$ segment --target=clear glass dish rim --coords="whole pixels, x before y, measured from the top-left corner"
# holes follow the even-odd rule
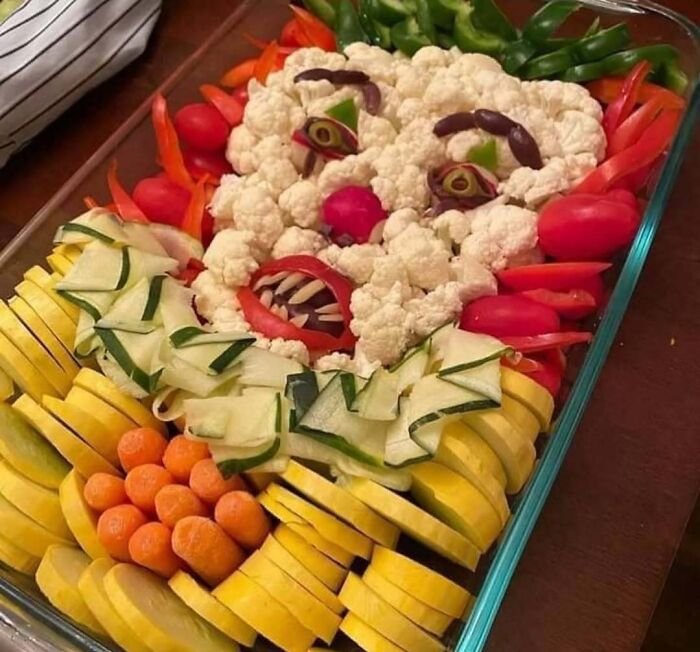
[[[497,551],[469,617],[455,638],[454,652],[480,652],[485,645],[507,588],[576,432],[640,276],[680,168],[686,148],[690,141],[700,107],[700,85],[697,78],[691,81],[691,93],[682,120],[641,223],[640,228],[623,265],[606,310],[575,381],[570,395],[560,413],[551,439],[519,500],[518,506],[502,536]],[[94,153],[0,252],[0,269],[6,265],[31,236],[74,191],[86,176],[114,150],[150,112],[152,94],[132,114]],[[38,601],[8,580],[0,576],[0,593],[89,652],[110,652],[110,648],[78,629],[49,605]],[[578,0],[582,4],[594,8],[656,14],[677,24],[686,31],[700,51],[700,28],[681,14],[648,0]],[[243,18],[257,0],[243,0],[232,13],[155,91],[165,94],[196,66],[202,56]]]

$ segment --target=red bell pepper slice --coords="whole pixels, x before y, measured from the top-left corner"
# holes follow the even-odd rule
[[[315,257],[307,255],[293,255],[264,263],[251,279],[249,286],[240,288],[237,292],[237,297],[245,317],[253,329],[267,337],[301,341],[312,351],[322,352],[351,349],[356,339],[349,327],[352,316],[350,309],[350,302],[353,286],[349,280]],[[282,271],[300,272],[312,278],[323,281],[338,303],[340,313],[344,319],[344,326],[341,335],[337,337],[321,331],[299,327],[271,312],[262,302],[252,289],[259,278],[265,275],[271,275]]]
[[[231,95],[244,109],[247,104],[249,100],[249,96],[247,88],[245,85],[235,88],[231,93]]]
[[[294,5],[289,5],[295,16],[298,24],[301,31],[309,41],[311,45],[327,51],[336,51],[336,42],[334,32],[324,23],[309,12],[302,8]]]
[[[236,88],[247,84],[254,75],[255,68],[258,62],[258,58],[251,58],[243,61],[227,71],[222,77],[219,82],[223,87]]]
[[[499,282],[512,290],[521,291],[544,289],[559,291],[567,290],[580,287],[580,283],[589,278],[600,274],[611,267],[612,263],[604,262],[566,262],[564,263],[546,263],[516,267],[496,272]]]
[[[159,160],[169,179],[175,183],[188,190],[192,191],[195,185],[185,165],[177,134],[169,115],[165,98],[159,92],[154,99],[152,107],[152,119],[158,147]]]
[[[202,223],[208,199],[206,186],[210,179],[209,175],[205,175],[199,179],[195,186],[186,212],[180,228],[184,232],[201,241],[203,236],[202,229]]]
[[[501,359],[501,365],[522,373],[530,373],[544,370],[544,365],[533,358],[526,357],[516,352],[516,355],[510,357],[506,356]]]
[[[571,192],[578,193],[587,193],[600,194],[605,192],[618,181],[651,163],[663,153],[672,140],[681,117],[681,111],[675,110],[664,110],[644,132],[641,137],[636,143],[625,150],[613,156],[587,175]]]
[[[626,149],[639,141],[645,131],[663,109],[663,100],[657,97],[650,100],[642,105],[637,109],[625,120],[621,123],[611,136],[608,141],[607,151],[606,155],[610,157]]]
[[[311,42],[302,31],[296,19],[292,17],[284,26],[281,32],[280,40],[280,44],[284,46],[299,47],[308,47],[313,46]]]
[[[650,82],[643,82],[639,90],[638,101],[642,103],[646,103],[653,98],[657,98],[661,100],[663,104],[663,108],[672,109],[683,109],[685,105],[685,100],[680,96],[666,88],[657,85]],[[589,82],[586,86],[592,96],[602,103],[610,105],[620,94],[626,79],[618,77],[609,77]]]
[[[149,220],[133,200],[129,193],[126,191],[119,181],[117,175],[117,162],[114,158],[109,165],[107,179],[109,188],[118,213],[125,222],[135,222],[148,224]]]
[[[605,110],[602,123],[607,137],[610,139],[619,125],[629,116],[638,100],[641,86],[647,76],[651,70],[651,65],[648,61],[644,60],[635,65],[626,77],[618,96]]]
[[[202,96],[218,110],[231,127],[239,126],[243,121],[244,107],[233,97],[215,85],[209,84],[202,84],[199,89]]]
[[[176,277],[178,280],[183,281],[186,287],[190,287],[192,283],[203,270],[207,269],[201,261],[195,258],[190,258],[185,269],[178,273]]]
[[[86,208],[90,209],[99,208],[100,206],[96,199],[93,197],[89,195],[88,195],[83,198],[83,202],[86,207]]]
[[[589,292],[579,289],[574,289],[564,292],[560,292],[541,288],[539,289],[522,291],[520,295],[524,296],[540,304],[553,309],[562,317],[569,319],[580,319],[590,314],[595,310],[597,306],[595,297]]]
[[[253,73],[254,77],[263,85],[266,81],[268,76],[275,68],[278,64],[277,60],[279,51],[279,47],[276,41],[271,41],[265,48],[261,54],[255,66]]]
[[[551,349],[565,347],[576,344],[589,342],[594,335],[590,332],[569,331],[565,332],[549,333],[530,336],[506,336],[499,338],[504,344],[522,353],[534,353]]]
[[[537,362],[541,365],[541,369],[536,370],[526,373],[530,378],[545,388],[556,398],[559,393],[566,364],[566,359],[561,350],[555,348],[536,354]]]

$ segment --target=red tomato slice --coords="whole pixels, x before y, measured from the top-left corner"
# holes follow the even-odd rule
[[[545,289],[523,291],[520,295],[555,310],[560,317],[573,320],[582,318],[592,313],[596,308],[597,304],[593,295],[585,290],[575,289],[564,292],[561,292]]]
[[[561,332],[545,333],[532,336],[505,336],[500,338],[503,343],[522,353],[533,353],[551,349],[564,347],[576,344],[589,342],[593,336],[591,332],[572,332]]]
[[[460,324],[461,328],[468,331],[488,334],[499,338],[507,335],[516,336],[527,336],[559,331],[560,321],[556,312],[550,308],[537,303],[525,297],[514,295],[483,296],[468,304],[463,308]]]
[[[607,262],[567,262],[565,263],[547,263],[517,267],[495,272],[500,283],[514,291],[521,291],[537,289],[564,290],[582,287],[581,283],[586,279],[597,276],[613,265]]]

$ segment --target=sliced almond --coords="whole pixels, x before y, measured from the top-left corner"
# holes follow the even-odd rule
[[[290,290],[296,286],[302,281],[307,278],[306,275],[300,272],[294,272],[285,278],[276,288],[275,293],[279,295],[283,294]]]
[[[289,298],[288,303],[291,305],[298,305],[307,301],[319,292],[325,289],[325,283],[319,279],[315,279],[302,287]]]
[[[336,303],[331,303],[321,307],[315,309],[316,314],[330,314],[335,313],[339,311],[340,307],[339,303],[335,302]]]

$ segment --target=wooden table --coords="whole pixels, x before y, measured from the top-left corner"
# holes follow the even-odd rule
[[[696,413],[700,392],[700,219],[699,139],[696,133],[638,288],[577,436],[520,564],[496,622],[487,648],[492,651],[613,652],[638,650],[700,487],[700,421]],[[80,102],[0,172],[0,242],[4,245],[106,138],[205,37],[236,4],[231,0],[185,0],[164,3],[163,16],[144,57]],[[700,22],[700,5],[693,0],[666,0],[666,4]]]

